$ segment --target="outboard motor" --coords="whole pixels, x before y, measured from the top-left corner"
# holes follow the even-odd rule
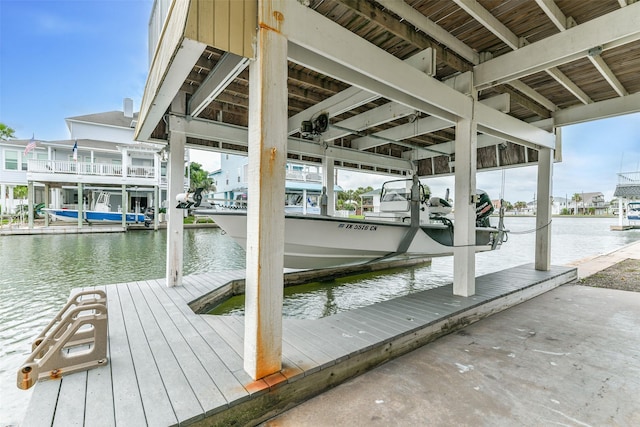
[[[488,195],[485,191],[481,190],[477,190],[476,215],[476,227],[490,227],[490,215],[494,212],[494,208],[490,199]]]
[[[443,217],[452,212],[452,207],[450,203],[446,199],[433,196],[428,201],[429,213],[431,218]]]

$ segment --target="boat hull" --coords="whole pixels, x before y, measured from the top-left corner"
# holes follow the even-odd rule
[[[122,213],[116,212],[86,211],[82,211],[83,219],[89,222],[97,222],[122,223]],[[66,222],[77,222],[78,218],[78,210],[62,209],[42,209],[54,218]],[[126,223],[144,223],[144,214],[126,213]]]
[[[395,256],[414,257],[418,256],[431,257],[451,255],[453,251],[452,231],[446,226],[441,224],[432,224],[421,227],[415,234],[406,252],[395,255],[401,243],[410,230],[409,223],[396,223],[380,221],[370,221],[309,215],[285,215],[284,267],[288,268],[303,269],[313,269],[370,262],[385,257]],[[221,212],[209,214],[218,225],[235,241],[246,250],[247,238],[247,213]],[[490,250],[491,233],[495,233],[496,229],[488,228],[477,232],[478,251]]]

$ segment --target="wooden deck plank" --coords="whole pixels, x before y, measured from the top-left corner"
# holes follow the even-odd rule
[[[137,308],[130,295],[126,285],[116,286],[124,320],[123,331],[128,339],[128,343],[111,343],[113,348],[129,348],[131,360],[124,361],[127,373],[137,380],[141,401],[136,409],[143,409],[145,418],[139,425],[171,425],[177,423],[178,419],[175,413],[169,396],[155,361],[153,353],[144,331],[144,327],[138,317]],[[115,401],[117,424],[134,425],[129,419],[130,413],[120,410],[118,401]],[[123,378],[122,373],[116,371],[116,366],[112,366],[114,390],[121,381],[127,382],[130,380]],[[126,394],[118,393],[119,399],[126,403],[131,398]],[[112,356],[112,364],[116,362],[116,358]],[[127,405],[128,408],[135,405]]]
[[[320,323],[313,320],[299,320],[295,325],[301,333],[297,334],[304,339],[305,335],[307,340],[312,340],[316,346],[322,346],[323,352],[327,354],[337,362],[348,358],[350,354],[357,350],[357,346],[347,340],[341,335],[327,327],[325,327]]]
[[[303,320],[295,319],[284,319],[283,326],[283,337],[299,350],[315,361],[319,369],[324,369],[335,364],[336,360],[333,355],[328,353],[323,343],[312,339],[309,335]]]
[[[248,393],[243,386],[231,372],[207,340],[202,334],[202,330],[198,330],[190,321],[190,317],[198,316],[192,313],[192,316],[186,315],[173,303],[166,291],[166,288],[162,288],[151,283],[146,284],[162,305],[168,317],[170,317],[191,349],[201,362],[203,368],[213,380],[220,391],[224,396],[227,403],[236,401],[248,396]]]
[[[192,349],[191,344],[183,335],[182,331],[176,326],[175,320],[165,309],[153,291],[146,282],[139,282],[138,289],[131,288],[132,296],[136,298],[144,298],[178,363],[190,385],[205,414],[218,412],[220,407],[227,407],[227,401],[219,389],[215,382]]]
[[[370,306],[350,311],[346,316],[358,316],[364,320],[384,330],[386,330],[395,334],[403,333],[406,329],[405,321],[402,321],[395,318],[388,318],[382,315],[378,307]]]
[[[282,366],[287,368],[283,368],[282,372],[288,381],[295,379],[298,376],[304,376],[305,369],[299,365],[295,360],[291,358],[289,353],[285,352],[283,347],[282,358]],[[244,316],[219,316],[232,328],[242,341],[244,341]]]
[[[104,399],[104,395],[105,391],[111,391],[113,386],[112,381],[111,370],[107,359],[107,365],[92,369],[87,372],[87,378],[85,402],[85,411],[84,426],[88,427],[100,425],[115,425],[114,412],[114,404],[113,399]],[[91,289],[98,289],[106,292],[106,286],[98,286]],[[109,357],[109,341],[107,338],[107,357]],[[107,313],[109,313],[109,308],[107,303]]]
[[[396,335],[395,333],[383,328],[379,325],[373,323],[366,320],[361,316],[357,315],[346,315],[344,316],[331,316],[323,320],[330,323],[348,332],[355,333],[363,336],[365,340],[370,340],[374,342],[382,342]]]
[[[224,316],[216,316],[202,315],[205,321],[211,325],[220,335],[238,354],[242,355],[244,343],[234,329],[234,326],[225,321]],[[246,372],[244,366],[240,369],[232,372],[240,382],[244,384],[256,383]],[[268,391],[268,387],[265,382],[264,387],[258,386],[256,390],[247,388],[248,391],[253,395],[257,393],[265,393]],[[258,382],[262,382],[262,380],[258,380]]]
[[[112,382],[112,394],[114,410],[114,416],[116,425],[126,426],[145,425],[148,421],[145,416],[141,389],[138,384],[138,380],[136,368],[133,363],[132,348],[130,343],[117,285],[106,286],[108,319],[109,353],[109,367],[111,371]],[[168,402],[167,395],[160,390],[158,400]],[[162,410],[160,417],[171,421],[171,416],[162,417]],[[151,372],[142,367],[141,372]],[[147,390],[146,385],[142,388]]]
[[[187,318],[189,322],[198,332],[201,336],[215,352],[231,373],[243,369],[243,360],[242,355],[238,354],[224,339],[218,332],[213,329],[209,323],[207,323],[203,315],[196,315],[182,298],[181,294],[177,293],[175,288],[165,288],[168,296],[174,303],[176,308]],[[240,383],[244,383],[241,379]]]
[[[337,314],[335,318],[341,320],[348,322],[352,322],[362,328],[367,327],[379,331],[379,338],[384,339],[388,336],[394,336],[400,333],[404,329],[394,323],[386,322],[377,315],[368,311],[361,310],[359,311],[353,310],[355,311],[349,311]]]
[[[20,426],[25,427],[51,426],[55,414],[59,392],[60,391],[61,381],[44,381],[38,382],[34,391],[35,396],[37,393],[37,398],[31,398],[23,420]]]
[[[178,422],[193,421],[204,416],[204,411],[191,385],[188,377],[184,372],[181,365],[172,349],[157,320],[140,291],[140,285],[136,283],[130,283],[127,288],[130,298],[133,303],[141,325],[143,334],[140,338],[146,340],[152,354],[152,359],[148,359],[147,363],[152,364],[156,367],[158,375],[169,397],[170,402]]]
[[[64,427],[84,424],[85,410],[85,405],[78,405],[78,399],[84,399],[86,392],[87,376],[87,372],[80,372],[73,375],[69,375],[61,379],[60,391],[58,397],[59,402],[56,408],[54,421],[52,427]]]

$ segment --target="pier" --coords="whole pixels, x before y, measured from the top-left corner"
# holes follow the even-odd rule
[[[97,288],[106,291],[108,312],[108,363],[104,366],[37,383],[23,425],[27,426],[74,425],[219,425],[259,423],[352,377],[488,316],[520,303],[577,278],[577,269],[573,267],[553,267],[548,271],[536,271],[533,265],[524,265],[476,278],[476,295],[469,297],[454,296],[450,285],[424,291],[316,320],[283,319],[282,370],[255,382],[243,369],[243,346],[244,324],[242,317],[197,314],[192,307],[201,306],[204,297],[217,293],[233,292],[233,287],[244,280],[244,270],[184,276],[182,286],[166,287],[163,279],[110,285]]]

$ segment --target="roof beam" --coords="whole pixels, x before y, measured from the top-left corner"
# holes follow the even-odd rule
[[[452,35],[434,22],[418,12],[412,7],[403,1],[391,0],[376,0],[377,3],[406,20],[419,29],[472,63],[476,64],[480,62],[478,53],[463,42]]]
[[[620,96],[624,96],[628,95],[626,90],[604,61],[599,54],[589,54],[588,58],[598,71],[618,94]],[[537,3],[560,31],[565,31],[569,26],[569,20],[558,7],[553,0],[536,0]],[[582,101],[584,103],[590,103]]]
[[[475,1],[465,0],[452,0],[456,3],[474,18],[515,51],[521,47],[521,39],[504,25],[488,11]],[[566,75],[556,68],[553,68],[546,71],[562,85],[566,88],[583,103],[587,103],[591,102],[590,98],[569,79]],[[556,6],[557,12],[560,12]]]
[[[456,121],[458,117],[471,118],[473,100],[412,67],[330,20],[297,2],[282,1],[279,5],[284,17],[280,30],[289,40],[289,58],[293,61],[330,76],[378,94],[383,97],[450,122]],[[552,135],[489,107],[484,107],[494,113],[477,115],[478,124],[496,133],[508,135],[505,139],[522,144],[531,144],[553,148],[555,141]],[[476,112],[484,106],[477,102]]]
[[[374,134],[358,138],[351,141],[351,147],[363,150],[386,144],[390,142],[395,142],[452,127],[452,124],[443,120],[433,117],[426,117],[424,118],[419,118],[412,122],[381,131]],[[483,104],[495,109],[508,110],[509,98],[508,94],[503,94],[480,101]]]
[[[519,47],[520,42],[518,36],[517,36],[475,0],[453,0],[457,5],[468,13],[472,17],[495,35],[511,48],[517,50]]]
[[[572,81],[563,73],[556,68],[551,68],[544,71],[548,74],[575,96],[579,100],[584,104],[588,104],[593,102],[589,96],[583,91]]]
[[[474,71],[475,81],[478,89],[484,89],[498,84],[507,82],[587,56],[589,50],[599,45],[605,50],[620,46],[640,39],[640,27],[637,20],[640,15],[640,3],[635,3],[617,11],[612,12],[562,32],[475,66]]]
[[[444,84],[405,64],[401,61],[347,31],[341,41],[335,40],[330,43],[323,43],[323,37],[316,36],[313,48],[320,51],[316,53],[300,45],[289,44],[289,58],[294,62],[365,90],[428,114],[437,116],[454,123],[457,115],[470,115],[470,100],[464,95],[449,88]],[[367,54],[359,55],[352,53],[364,48],[362,44],[367,46]],[[300,33],[303,29],[297,29],[291,33],[290,40]],[[334,60],[336,51],[340,51],[339,62]],[[324,51],[327,46],[334,48],[331,53]],[[316,14],[328,23],[334,24],[320,15]],[[388,64],[384,68],[373,64]],[[361,44],[360,47],[352,47],[353,44]],[[286,5],[293,5],[298,3],[292,2]],[[314,38],[309,34],[309,39]]]
[[[555,126],[564,126],[617,116],[640,112],[640,92],[632,95],[596,102],[586,105],[559,110],[554,113],[554,122]]]
[[[376,153],[364,152],[337,146],[331,146],[325,149],[324,145],[312,141],[289,137],[287,144],[287,152],[297,154],[321,158],[325,156],[333,157],[346,162],[362,164],[368,166],[409,171],[412,167],[411,163],[407,160]],[[193,118],[185,118],[185,133],[187,137],[227,143],[245,147],[248,147],[248,129],[244,127],[231,125],[215,121]]]
[[[418,12],[412,7],[403,1],[391,0],[375,0],[380,4],[428,35],[446,46],[475,65],[480,64],[480,55],[473,49],[441,27]],[[552,102],[525,84],[519,81],[514,81],[514,87],[527,96],[529,96],[539,104],[551,111],[555,111],[558,108]],[[533,112],[542,116],[548,116],[548,114],[541,114],[536,108]],[[528,109],[528,104],[523,106]],[[512,38],[517,38],[514,34]]]
[[[379,95],[356,87],[351,87],[332,96],[289,118],[288,123],[288,131],[289,135],[293,134],[299,131],[301,122],[305,120],[309,120],[314,116],[322,112],[329,114],[330,117],[338,115],[379,98]],[[429,68],[432,56],[432,49],[428,48],[405,60],[407,64],[420,70],[425,71]],[[344,127],[350,128],[353,125],[345,124]],[[339,138],[341,136],[335,136],[331,139]],[[396,119],[390,116],[391,120]]]
[[[412,109],[394,102],[390,102],[334,124],[322,136],[325,141],[331,141],[363,130],[372,127],[405,117],[416,112]]]
[[[449,48],[444,48],[440,43],[434,42],[431,38],[440,41],[440,39],[449,37],[448,32],[436,25],[432,30],[432,32],[428,32],[429,37],[421,32],[415,31],[413,27],[414,23],[409,21],[412,25],[408,25],[392,16],[384,10],[377,8],[368,0],[335,0],[366,19],[379,25],[391,33],[400,38],[408,41],[420,49],[430,47],[436,50],[437,56],[446,64],[452,68],[459,71],[464,72],[471,70],[471,66],[467,61],[474,62],[469,59],[477,57],[477,53],[471,49],[465,53],[463,49],[455,50],[450,47],[456,45],[454,40],[451,45],[445,44]],[[404,1],[391,0],[378,2],[388,10],[402,16],[397,9],[403,6]],[[408,10],[416,11],[410,6]],[[422,16],[420,13],[415,15]],[[451,54],[452,51],[457,54]]]
[[[197,116],[221,93],[231,84],[234,80],[249,64],[249,59],[229,52],[225,52],[216,65],[190,99],[187,108],[187,112],[192,116]]]

